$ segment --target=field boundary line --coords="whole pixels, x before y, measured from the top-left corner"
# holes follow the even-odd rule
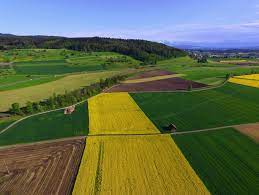
[[[87,137],[85,136],[76,136],[74,137],[69,137],[54,139],[48,140],[44,140],[35,142],[25,143],[21,143],[12,145],[8,145],[0,146],[0,150],[6,149],[19,147],[32,146],[40,144],[45,144],[58,142],[74,140],[80,139],[84,139]]]
[[[186,134],[197,133],[209,131],[213,131],[220,130],[228,128],[234,128],[249,125],[259,124],[259,122],[254,122],[256,123],[248,123],[242,124],[232,125],[217,127],[202,129],[187,131],[175,132],[169,133],[158,132],[160,133],[153,133],[131,134],[89,134],[85,137],[112,137],[135,136],[149,136],[166,135],[175,135]]]
[[[209,128],[197,130],[187,131],[178,132],[170,133],[165,133],[161,132],[157,133],[152,133],[132,134],[90,134],[82,136],[68,137],[55,139],[38,141],[36,142],[27,143],[23,143],[11,145],[0,146],[0,150],[5,149],[16,147],[25,146],[31,146],[39,144],[55,143],[55,142],[72,140],[81,139],[86,139],[92,137],[134,137],[151,136],[155,136],[174,135],[180,135],[205,132],[211,131],[215,131],[230,128],[234,128],[249,125],[259,124],[259,122],[254,122],[256,123],[248,123],[235,125],[231,125],[219,127]]]
[[[24,120],[30,118],[34,116],[36,116],[48,113],[57,111],[62,110],[70,106],[67,106],[65,107],[59,108],[52,110],[42,112],[30,115],[22,118],[14,122],[2,130],[0,131],[0,135],[2,134],[12,127]],[[71,106],[76,106],[87,101],[88,100],[84,100],[82,101],[72,105]]]

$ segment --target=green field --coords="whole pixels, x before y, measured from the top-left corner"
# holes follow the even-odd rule
[[[0,91],[2,91],[13,90],[22,88],[27,87],[38,85],[53,81],[63,78],[65,76],[55,76],[51,75],[47,76],[33,76],[27,77],[24,75],[12,75],[14,76],[10,77],[5,81],[3,81],[5,80],[0,78]],[[7,83],[6,84],[2,84],[1,80],[3,83]]]
[[[224,129],[215,131],[173,136],[173,138],[195,171],[202,180],[208,189],[213,194],[259,194],[258,179],[259,166],[258,161],[258,145],[247,137],[232,129]]]
[[[1,131],[2,130],[7,127],[11,124],[22,117],[18,116],[11,116],[13,117],[3,118],[5,119],[0,119],[0,133]]]
[[[185,131],[219,127],[230,125],[244,124],[249,123],[259,122],[259,89],[228,83],[222,87],[204,91],[165,93],[141,93],[131,94],[139,106],[161,131],[165,131],[167,126],[172,123],[176,125],[179,131]]]
[[[55,139],[68,137],[79,136],[88,134],[88,112],[87,103],[83,103],[77,106],[76,105],[76,110],[70,115],[64,115],[63,110],[52,112],[31,117],[23,121],[12,127],[6,131],[2,134],[0,134],[0,145],[9,145],[14,144],[35,142],[39,141]]]
[[[139,65],[139,61],[136,60],[130,57],[115,53],[109,52],[91,52],[89,53],[76,51],[64,50],[60,49],[60,50],[55,49],[51,50],[40,49],[34,50],[28,50],[21,50],[0,51],[0,62],[3,61],[13,62],[11,66],[17,74],[32,75],[45,75],[64,74],[77,72],[88,71],[112,70],[121,68],[125,68],[134,67]]]
[[[225,80],[226,76],[226,74],[240,74],[251,73],[251,71],[255,71],[259,72],[259,66],[248,66],[250,67],[245,66],[245,67],[233,65],[226,64],[226,65],[215,62],[210,61],[207,63],[202,64],[198,63],[194,60],[188,57],[180,57],[182,58],[171,59],[158,62],[158,66],[163,69],[166,69],[170,71],[179,73],[187,75],[184,78],[211,85],[217,85],[221,83]]]
[[[83,52],[60,49],[22,49],[16,50],[0,51],[0,91],[5,91],[38,85],[54,81],[72,73],[93,72],[99,72],[115,70],[123,70],[131,68],[135,68],[139,66],[140,62],[131,57],[111,52]],[[5,65],[1,65],[3,62],[11,64]]]

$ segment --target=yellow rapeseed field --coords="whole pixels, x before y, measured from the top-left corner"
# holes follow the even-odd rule
[[[172,78],[185,76],[183,75],[185,74],[173,74],[171,75],[156,76],[152,77],[139,79],[129,80],[127,80],[121,83],[142,83],[147,82],[160,80]]]
[[[232,83],[239,84],[247,86],[259,88],[259,80],[252,80],[240,78],[231,78],[229,81]]]
[[[236,76],[234,78],[246,79],[251,80],[258,80],[259,82],[259,74],[250,74],[252,75],[248,75]]]
[[[89,135],[102,134],[132,134],[155,133],[159,133],[159,131],[153,124],[139,107],[128,93],[104,93],[96,96],[88,100],[89,116]]]
[[[209,194],[207,189],[191,167],[173,140],[169,135],[161,135],[129,136],[99,136],[87,138],[87,143],[73,192],[74,195],[105,194],[186,194]]]

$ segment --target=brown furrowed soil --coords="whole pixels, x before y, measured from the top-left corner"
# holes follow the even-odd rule
[[[252,124],[239,126],[235,127],[237,130],[253,139],[254,140],[258,143],[259,141],[259,123],[255,123],[257,124]]]
[[[193,89],[202,88],[208,86],[204,84],[186,80],[185,79],[176,77],[177,78],[172,78],[154,81],[147,82],[141,83],[125,83],[117,85],[109,89],[105,90],[105,92],[143,92],[168,91],[183,90],[187,90],[191,84]]]
[[[146,71],[139,74],[135,76],[128,79],[126,80],[132,80],[146,78],[158,76],[162,76],[176,74],[169,71],[163,70],[149,70],[151,71]]]
[[[0,194],[27,194],[25,195],[34,194],[71,194],[83,152],[85,143],[84,139],[72,139],[74,140],[56,141],[56,142],[32,144],[23,146],[17,146],[0,149]]]

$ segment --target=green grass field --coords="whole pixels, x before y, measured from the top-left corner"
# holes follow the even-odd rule
[[[202,129],[249,123],[259,122],[259,89],[228,83],[224,86],[219,88],[203,91],[192,92],[160,93],[141,93],[131,94],[139,106],[161,131],[164,131],[168,125],[172,123],[176,125],[179,131],[185,131]]]
[[[24,75],[13,75],[13,76],[8,78],[8,81],[4,81],[2,85],[1,81],[3,80],[5,80],[0,78],[0,91],[2,91],[13,90],[22,88],[27,87],[38,85],[46,83],[60,79],[64,77],[65,76],[55,76],[51,75],[47,76],[35,76],[27,77]]]
[[[88,112],[87,103],[83,103],[77,106],[76,105],[76,110],[70,115],[64,115],[63,110],[48,113],[40,115],[34,116],[23,121],[12,127],[2,134],[0,134],[0,145],[9,145],[14,144],[35,142],[39,141],[55,139],[68,137],[79,136],[88,134]]]
[[[192,167],[212,194],[259,194],[258,179],[259,166],[258,161],[258,145],[247,137],[232,129],[226,129],[210,132],[206,132],[191,134],[173,136],[173,138]]]
[[[251,71],[255,71],[259,72],[259,66],[244,67],[240,66],[226,64],[226,65],[215,62],[208,61],[210,62],[204,64],[200,64],[188,57],[180,57],[182,58],[171,59],[158,62],[158,66],[163,69],[166,69],[170,71],[179,73],[187,75],[184,78],[211,85],[217,85],[224,81],[226,77],[226,75],[231,73],[236,74],[242,74],[251,73]]]

